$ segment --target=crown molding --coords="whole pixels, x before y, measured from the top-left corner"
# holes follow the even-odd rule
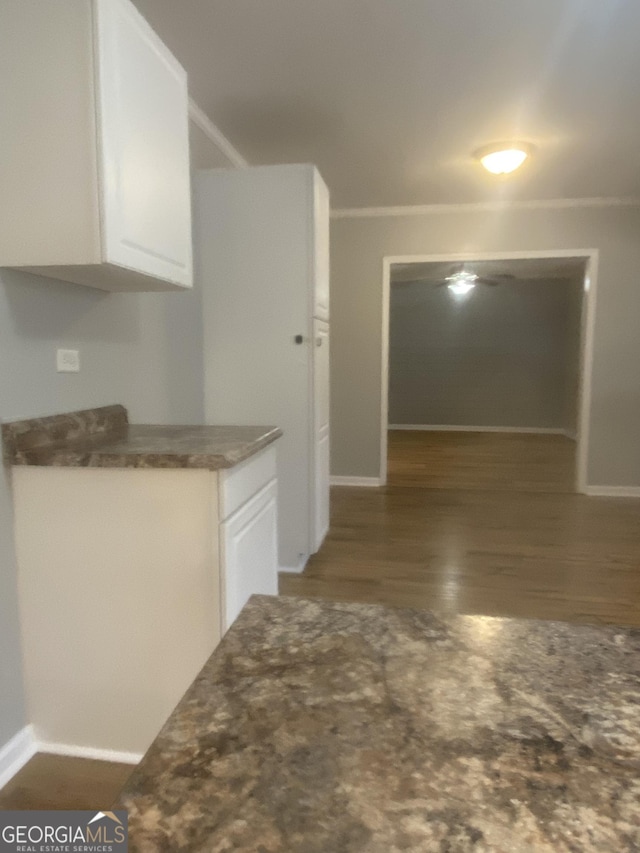
[[[580,208],[636,207],[640,207],[640,197],[617,198],[597,197],[595,198],[564,198],[541,200],[484,202],[472,203],[377,207],[344,208],[331,210],[331,218],[335,219],[356,218],[418,216],[434,214],[459,213],[495,212],[519,210],[546,210]]]
[[[248,168],[248,163],[246,160],[208,117],[204,111],[190,97],[189,102],[189,118],[207,137],[218,150],[229,160],[230,164],[237,168]]]

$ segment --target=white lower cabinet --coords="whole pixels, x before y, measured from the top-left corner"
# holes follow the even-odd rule
[[[246,601],[254,593],[277,594],[277,491],[275,446],[271,446],[232,468],[223,470],[68,468],[17,466],[12,469],[20,615],[28,714],[39,742],[56,751],[132,760],[145,751]]]
[[[224,587],[225,612],[223,622],[225,628],[233,623],[251,594],[277,595],[277,547],[277,484],[275,479],[220,525],[221,562],[224,567],[223,583]]]

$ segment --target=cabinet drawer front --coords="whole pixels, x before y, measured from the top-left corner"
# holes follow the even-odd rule
[[[268,483],[276,477],[276,447],[270,447],[249,459],[234,468],[222,471],[220,476],[219,509],[221,520],[226,519]]]

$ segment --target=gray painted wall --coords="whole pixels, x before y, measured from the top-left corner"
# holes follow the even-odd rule
[[[0,420],[6,421],[119,402],[128,407],[132,422],[204,423],[201,294],[197,291],[166,294],[113,294],[8,270],[0,270]],[[9,469],[0,472],[0,748],[28,722],[23,698]],[[194,167],[221,166],[220,154],[195,127],[191,127]],[[80,374],[56,374],[55,351],[58,346],[80,349],[81,370]]]
[[[579,340],[573,332],[580,329],[580,303],[575,304],[571,280],[513,280],[494,287],[480,284],[466,297],[456,297],[445,287],[423,282],[398,283],[391,286],[389,350],[389,424],[519,427],[565,429],[577,391]]]
[[[588,482],[594,485],[640,486],[640,381],[637,374],[640,361],[640,335],[637,328],[640,315],[640,210],[631,207],[526,210],[488,213],[458,211],[410,216],[333,219],[331,232],[332,278],[332,471],[333,475],[378,477],[380,470],[382,275],[383,256],[498,252],[588,248],[600,250],[596,316]]]

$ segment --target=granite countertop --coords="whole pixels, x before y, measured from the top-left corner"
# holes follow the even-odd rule
[[[358,853],[498,851],[502,853],[623,853],[640,849],[640,634],[639,630],[471,616],[443,619],[426,612],[289,598],[252,597],[130,778],[117,806],[128,809],[131,851],[206,851],[210,853]]]
[[[214,470],[231,467],[255,454],[281,436],[281,430],[275,427],[249,426],[195,426],[129,425],[127,411],[123,406],[115,405],[64,414],[2,424],[4,459],[6,464],[65,467],[183,468],[200,468]]]

